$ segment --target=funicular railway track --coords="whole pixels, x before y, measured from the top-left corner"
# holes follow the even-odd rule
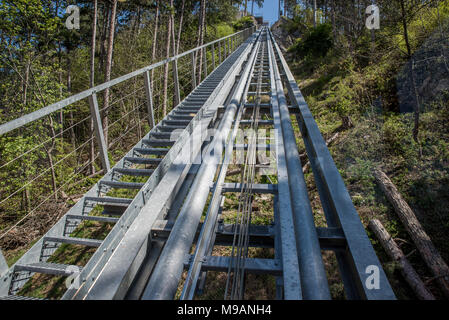
[[[22,299],[16,294],[35,273],[74,277],[73,283],[63,295],[63,299],[172,299],[178,295],[180,299],[194,299],[206,289],[208,271],[223,272],[226,276],[223,299],[244,299],[246,276],[251,273],[272,275],[276,280],[276,299],[331,299],[322,251],[335,251],[347,299],[395,299],[394,295],[326,145],[285,61],[269,30],[263,27],[252,34],[183,101],[156,126],[120,161],[40,240],[1,278],[0,293],[4,299]],[[292,115],[297,117],[327,222],[327,228],[316,228],[292,125]],[[78,267],[47,262],[62,242],[97,248],[94,254],[83,268],[75,273]],[[75,238],[70,235],[81,222],[86,220],[116,224],[104,240]],[[253,224],[253,204],[257,197],[269,194],[273,199],[273,209],[269,224]],[[223,204],[228,193],[238,194],[238,209],[226,222],[223,218]],[[240,182],[228,183],[226,177],[230,166],[235,164],[236,159],[240,159]],[[249,257],[249,248],[272,248],[273,258]],[[118,198],[107,195],[113,189],[131,189],[137,191],[134,198]],[[128,176],[148,177],[146,182],[128,182],[121,179]],[[213,249],[217,246],[228,247],[229,255],[221,256]],[[368,285],[373,269],[379,288]],[[97,205],[103,208],[102,216],[89,214]],[[267,175],[271,184],[260,183],[260,174]],[[274,137],[270,139],[260,129],[274,131]],[[272,157],[267,165],[267,151]]]

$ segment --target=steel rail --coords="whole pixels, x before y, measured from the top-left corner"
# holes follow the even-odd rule
[[[286,155],[286,160],[290,191],[294,216],[293,220],[296,234],[299,266],[303,298],[309,300],[328,300],[331,298],[317,233],[312,210],[303,173],[295,137],[286,100],[279,70],[277,64],[274,64],[273,71],[275,79],[277,99],[279,104],[281,125]],[[275,61],[274,48],[270,47],[270,54],[272,57],[272,61]]]
[[[281,128],[280,113],[273,70],[274,66],[276,62],[271,54],[268,54],[269,61],[271,98],[276,145],[277,168],[278,182],[278,208],[277,221],[278,239],[280,246],[278,254],[281,256],[283,273],[282,277],[283,291],[283,298],[287,300],[298,300],[302,299],[302,292],[295,232],[294,228],[292,208],[288,173],[286,167],[286,160],[283,135]],[[272,46],[271,39],[272,38],[268,37],[268,47]]]
[[[225,147],[225,153],[222,166],[221,166],[215,186],[210,204],[208,208],[203,226],[200,232],[195,251],[183,288],[180,299],[185,300],[193,300],[197,286],[198,278],[199,278],[204,258],[212,245],[213,233],[215,229],[218,216],[219,207],[221,203],[223,186],[225,180],[228,167],[231,162],[233,154],[235,141],[238,132],[239,126],[244,110],[245,101],[241,100],[238,107],[238,111],[232,132]],[[251,83],[247,82],[243,91],[243,95],[247,94]],[[251,63],[255,64],[255,60]]]
[[[200,142],[207,138],[205,131],[212,120],[220,103],[224,99],[231,87],[233,78],[237,73],[242,63],[244,54],[249,50],[252,41],[250,38],[238,54],[237,61],[226,73],[218,88],[214,89],[218,95],[209,100],[203,113],[208,122],[195,123],[193,128],[199,128],[189,136],[191,140],[184,140],[182,150],[160,182],[155,189],[151,191],[151,196],[145,200],[145,206],[141,209],[139,214],[133,222],[129,224],[128,229],[105,264],[97,264],[94,279],[87,288],[81,287],[75,299],[122,299],[125,295],[142,262],[151,246],[151,237],[149,237],[152,225],[156,220],[163,218],[164,211],[168,209],[175,195],[189,171],[187,167],[193,164],[196,151],[201,146]],[[113,274],[114,279],[110,280]]]
[[[142,300],[151,300],[172,299],[176,292],[182,273],[184,267],[183,262],[183,257],[188,254],[194,239],[195,233],[198,227],[199,221],[209,194],[211,184],[215,175],[217,167],[222,157],[222,150],[229,135],[233,121],[234,120],[244,87],[249,76],[249,70],[256,55],[259,42],[256,41],[253,49],[231,100],[231,103],[226,107],[225,112],[218,128],[218,132],[214,138],[213,142],[209,145],[206,151],[206,157],[212,154],[209,159],[205,159],[199,170],[194,182],[175,223],[168,239],[155,267],[142,296]]]
[[[282,70],[285,85],[288,90],[290,99],[299,112],[297,116],[299,126],[310,162],[328,226],[332,228],[341,228],[347,243],[347,249],[336,253],[347,296],[351,299],[388,300],[396,298],[380,262],[372,246],[341,176],[336,166],[318,127],[296,82],[278,46],[270,32],[276,54],[279,59],[279,66]],[[369,266],[378,269],[379,281],[379,290],[369,290],[365,284],[371,273],[367,272]]]
[[[248,139],[248,149],[244,167],[239,200],[239,206],[236,220],[237,220],[231,252],[231,257],[228,269],[224,298],[227,299],[229,287],[231,269],[233,273],[232,284],[230,295],[230,299],[243,299],[244,290],[245,268],[245,260],[247,257],[249,238],[249,226],[251,222],[253,193],[252,188],[254,183],[257,140],[257,134],[261,94],[261,86],[263,66],[263,58],[265,47],[265,40],[261,44],[257,58],[259,64],[258,69],[258,79],[256,93],[255,106],[252,110],[252,115],[251,117],[252,123],[250,131],[251,136]],[[266,40],[266,32],[264,29],[261,36]],[[249,82],[251,84],[254,75],[250,75]],[[234,255],[236,244],[237,239],[237,254]],[[237,221],[240,216],[240,222]]]

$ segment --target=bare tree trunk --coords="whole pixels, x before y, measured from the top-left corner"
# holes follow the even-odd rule
[[[397,214],[414,242],[424,261],[437,279],[438,282],[445,296],[449,298],[449,267],[443,259],[438,251],[433,244],[430,238],[424,230],[421,224],[416,217],[413,211],[402,197],[396,187],[384,172],[379,169],[375,169],[374,174],[376,181],[394,208]]]
[[[395,262],[399,264],[401,273],[407,282],[420,300],[436,300],[432,293],[428,290],[423,282],[400,248],[399,248],[394,240],[383,226],[379,220],[375,219],[370,221],[369,226],[376,236],[387,253]]]
[[[313,17],[314,27],[318,26],[317,25],[317,4],[316,0],[313,0]]]
[[[98,2],[97,0],[93,0],[93,8],[92,31],[91,45],[90,70],[90,86],[91,88],[95,86],[95,60],[96,42],[97,20]],[[89,147],[89,155],[90,161],[89,168],[90,174],[94,174],[95,172],[94,157],[95,159],[95,149],[93,136],[94,134],[94,125],[92,117],[89,124],[90,139],[91,139]]]
[[[160,13],[160,1],[158,0],[156,2],[156,6],[155,21],[153,38],[152,51],[152,61],[150,62],[154,63],[156,59],[156,48],[158,36],[159,17]],[[153,91],[154,89],[154,69],[152,69],[151,72],[151,85]]]
[[[109,1],[105,1],[103,7],[103,22],[102,27],[100,30],[100,47],[99,62],[99,66],[100,70],[104,70],[105,66],[107,41],[108,30],[110,18],[111,11],[108,6],[110,6]]]
[[[244,16],[247,16],[248,14],[247,8],[248,2],[248,0],[245,0],[244,9]]]
[[[404,36],[405,44],[406,42],[407,54],[410,65],[409,69],[410,73],[410,78],[411,86],[415,99],[414,121],[413,136],[415,142],[419,143],[418,135],[419,133],[419,125],[420,107],[419,96],[416,85],[414,70],[414,60],[412,56],[411,48],[408,35],[407,19],[405,5],[404,0],[400,0],[401,4],[402,19]]]
[[[167,99],[169,68],[169,63],[164,64],[164,77],[163,98],[163,117],[165,117],[167,113],[167,105],[168,99]],[[170,15],[167,20],[168,21],[167,26],[167,32],[166,53],[167,60],[170,56],[171,34],[172,36],[172,16]],[[173,0],[171,0],[171,7],[173,4]]]
[[[335,0],[332,0],[332,5],[331,3],[332,9],[331,7],[332,13],[332,21],[333,39],[335,43],[337,37],[336,28],[336,11]]]
[[[181,10],[181,14],[180,18],[178,34],[176,48],[175,55],[178,55],[179,53],[180,43],[182,30],[183,26],[183,22],[185,7],[185,0],[182,1]]]
[[[204,41],[204,37],[205,27],[204,28],[205,22],[205,14],[206,10],[205,9],[205,0],[201,0],[201,6],[199,14],[199,22],[198,35],[198,39],[197,46],[202,46]],[[202,64],[203,54],[203,50],[199,50],[198,52],[197,50],[197,56],[199,53],[199,63],[198,80],[198,84],[201,83],[202,75],[202,68],[203,62]],[[195,58],[195,64],[196,62],[197,58],[196,60]]]
[[[109,26],[108,47],[106,64],[105,75],[105,82],[110,81],[111,77],[112,61],[114,40],[115,28],[115,24],[117,4],[117,0],[113,0],[110,17]],[[109,88],[104,90],[103,120],[102,118],[104,134],[105,144],[108,145],[108,117],[109,109],[108,111],[109,105]]]

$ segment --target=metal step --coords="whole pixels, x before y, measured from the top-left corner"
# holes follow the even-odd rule
[[[186,110],[180,109],[182,110],[178,110],[174,111],[174,114],[179,115],[194,115],[196,114],[198,110]]]
[[[162,158],[151,158],[133,157],[125,157],[124,160],[135,164],[141,164],[154,165],[158,165],[162,160]]]
[[[169,150],[170,149],[162,148],[135,148],[132,150],[136,153],[147,155],[165,155]]]
[[[108,223],[115,223],[120,219],[111,217],[96,216],[82,215],[71,214],[66,216],[67,220],[71,219],[74,220],[92,221]]]
[[[164,125],[159,127],[158,126],[159,131],[170,132],[176,130],[183,130],[187,127],[186,126],[178,125]]]
[[[175,141],[177,140],[182,131],[178,131],[174,132],[153,132],[150,136],[158,139],[167,139]]]
[[[115,181],[111,181],[103,180],[105,181],[100,181],[100,182],[101,185],[105,185],[113,188],[122,189],[140,189],[143,187],[144,183],[130,182]]]
[[[178,125],[183,125],[187,126],[190,122],[189,120],[163,120],[163,124],[170,125],[175,125],[180,126]]]
[[[174,145],[175,141],[172,141],[164,139],[144,139],[143,141],[146,145],[158,147],[170,147]]]
[[[43,238],[43,242],[50,242],[61,243],[77,245],[83,245],[89,247],[99,247],[103,241],[101,240],[94,239],[80,238],[70,237],[66,237],[60,236],[62,237],[45,237]]]
[[[46,299],[38,298],[22,296],[13,295],[10,295],[6,296],[0,297],[0,300],[6,300],[4,301],[11,300],[17,300],[26,301],[43,300],[48,300]]]
[[[171,120],[189,120],[189,121],[193,119],[194,117],[194,116],[178,115],[172,114],[169,116]]]
[[[45,274],[61,276],[69,276],[76,272],[80,272],[82,268],[78,266],[72,265],[53,263],[41,262],[33,263],[24,265],[22,264],[16,264],[14,268],[14,272],[29,272]]]
[[[123,198],[105,197],[87,197],[86,196],[85,201],[97,203],[95,204],[103,206],[104,210],[103,210],[102,214],[107,215],[112,215],[119,216],[123,214],[125,212],[129,205],[132,201],[132,199]]]
[[[112,170],[115,174],[115,172],[123,175],[134,176],[151,176],[151,175],[154,171],[154,169],[142,169],[122,168],[116,168]]]
[[[132,201],[132,199],[127,198],[107,197],[85,197],[85,201],[95,202],[96,203],[100,205],[120,205],[125,206],[127,207]]]

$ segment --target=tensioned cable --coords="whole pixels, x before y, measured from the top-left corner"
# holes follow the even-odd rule
[[[225,292],[225,299],[229,296],[231,300],[238,299],[243,299],[245,274],[245,260],[248,254],[249,236],[249,227],[251,222],[253,195],[253,185],[255,181],[255,169],[257,152],[257,132],[260,113],[262,78],[264,63],[265,43],[263,42],[258,55],[259,65],[257,85],[255,96],[255,105],[252,111],[251,120],[250,136],[248,138],[248,148],[244,168],[242,174],[238,213],[237,213],[230,264],[233,264],[233,267],[228,269],[228,274]],[[233,270],[232,285],[229,293],[230,271]],[[233,255],[236,250],[236,256]],[[252,80],[251,76],[250,85]]]

